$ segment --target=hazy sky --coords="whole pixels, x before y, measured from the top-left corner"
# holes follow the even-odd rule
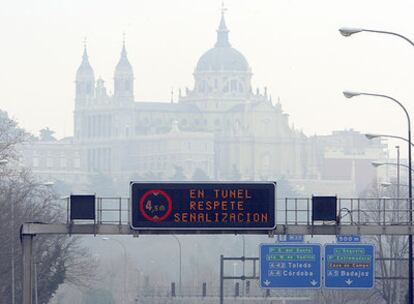
[[[73,126],[74,88],[75,72],[81,61],[83,38],[87,36],[90,61],[96,76],[102,76],[111,91],[114,66],[118,62],[122,41],[122,32],[126,32],[128,56],[134,68],[136,101],[169,101],[171,88],[193,87],[192,73],[199,57],[214,44],[220,13],[221,1],[201,0],[133,0],[127,1],[83,0],[7,1],[1,0],[0,21],[1,46],[0,53],[0,109],[5,110],[24,127],[33,132],[49,125],[59,137],[71,135]],[[361,27],[396,31],[414,39],[414,1],[365,0],[327,1],[249,0],[225,0],[226,18],[232,45],[245,55],[253,71],[253,88],[267,86],[275,101],[280,96],[283,108],[290,116],[290,121],[307,135],[329,133],[333,130],[351,128],[366,132],[378,132],[405,135],[406,129],[405,117],[398,107],[384,100],[361,97],[350,103],[341,94],[343,89],[359,90],[389,94],[400,100],[414,113],[414,48],[404,41],[390,36],[363,33],[347,38],[341,37],[337,30],[341,26]]]

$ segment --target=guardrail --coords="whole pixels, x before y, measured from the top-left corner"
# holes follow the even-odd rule
[[[379,225],[406,226],[410,224],[409,219],[409,199],[403,198],[338,198],[337,209],[339,225],[363,226],[370,225]],[[312,221],[312,198],[296,197],[298,198],[285,198],[276,200],[276,225],[312,225],[316,224]],[[129,225],[130,211],[131,207],[129,198],[121,197],[96,197],[96,224]],[[69,198],[64,198],[63,201],[66,206],[66,223],[70,223],[69,204]]]

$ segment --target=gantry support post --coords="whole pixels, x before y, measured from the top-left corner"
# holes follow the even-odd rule
[[[28,235],[22,234],[21,237],[22,246],[23,268],[23,304],[32,304],[32,297],[33,299],[32,292],[33,288],[32,287],[32,247],[33,239],[34,235]]]

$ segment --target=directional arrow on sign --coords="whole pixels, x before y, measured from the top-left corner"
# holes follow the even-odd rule
[[[269,286],[271,282],[268,280],[267,280],[263,282],[266,286]]]
[[[310,281],[310,284],[313,286],[315,286],[319,283],[315,280],[311,280],[313,281]]]
[[[348,278],[345,282],[347,285],[350,285],[354,282],[352,280]]]

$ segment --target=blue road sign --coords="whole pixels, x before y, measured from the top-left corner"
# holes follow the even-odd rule
[[[347,289],[360,288],[371,288],[374,286],[375,270],[375,247],[371,244],[327,244],[325,247],[325,260],[324,264],[325,280],[325,287],[330,288],[343,288]]]
[[[260,244],[260,288],[319,288],[321,285],[321,248],[320,244]]]
[[[337,235],[336,238],[337,243],[360,243],[361,241],[361,236],[359,235]]]
[[[139,230],[230,230],[272,230],[275,226],[275,209],[276,183],[267,182],[245,183],[232,183],[228,182],[218,183],[159,182],[155,183],[131,182],[131,228]]]
[[[303,243],[304,241],[304,235],[298,234],[291,234],[289,235],[278,235],[277,238],[277,242],[282,243]]]

